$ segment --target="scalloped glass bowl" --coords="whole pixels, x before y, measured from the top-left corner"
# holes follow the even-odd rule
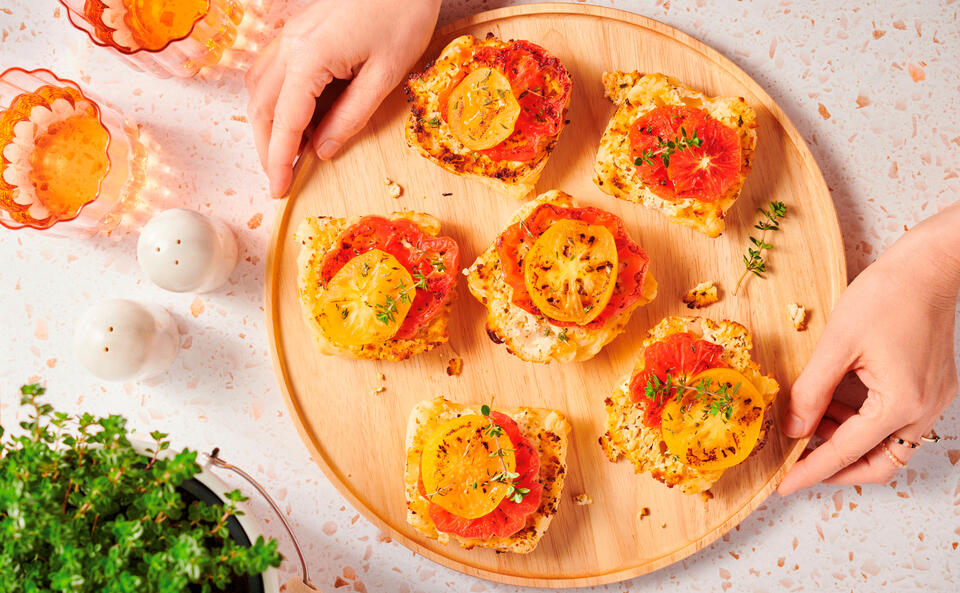
[[[74,81],[60,78],[46,69],[28,71],[21,68],[10,68],[0,74],[0,225],[10,229],[30,228],[68,236],[86,236],[114,230],[144,182],[146,152],[139,140],[138,130],[119,111],[95,96],[83,90]]]
[[[66,10],[68,19],[74,27],[86,33],[93,43],[116,52],[135,68],[162,78],[171,77],[191,77],[202,69],[217,64],[226,50],[232,47],[237,37],[237,28],[245,15],[242,0],[179,0],[179,8],[187,14],[161,13],[157,16],[154,4],[160,7],[160,0],[138,0],[137,5],[144,14],[152,14],[153,28],[133,17],[125,8],[132,4],[132,0],[59,0]]]

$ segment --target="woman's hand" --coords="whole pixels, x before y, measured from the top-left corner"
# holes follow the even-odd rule
[[[292,179],[292,167],[300,150],[302,136],[314,113],[316,99],[334,78],[353,79],[314,131],[313,146],[321,158],[330,159],[347,140],[363,128],[380,103],[407,73],[409,68],[423,52],[432,34],[439,10],[440,0],[317,0],[296,16],[290,19],[279,36],[266,47],[245,76],[250,98],[248,112],[261,162],[269,178],[271,195],[278,198],[285,193]]]
[[[783,496],[821,481],[849,484],[890,481],[900,468],[882,447],[884,441],[890,454],[905,463],[916,450],[885,439],[892,434],[914,443],[933,428],[940,415],[957,394],[958,386],[954,350],[954,328],[960,273],[960,202],[912,229],[855,279],[840,299],[807,366],[793,385],[790,403],[783,425],[786,434],[797,439],[815,433],[826,441],[798,462],[785,476],[778,489]],[[867,397],[858,411],[833,399],[835,389],[846,373],[853,370],[867,389]]]

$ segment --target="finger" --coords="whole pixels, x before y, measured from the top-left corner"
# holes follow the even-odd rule
[[[839,423],[830,418],[825,415],[821,420],[817,427],[815,434],[817,436],[825,441],[830,439],[836,431],[839,426]]]
[[[357,74],[321,121],[314,136],[314,148],[321,159],[329,159],[353,136],[363,128],[382,101],[399,81],[393,79],[388,69],[375,63],[367,62]]]
[[[844,468],[852,464],[873,448],[898,427],[900,421],[893,410],[883,404],[882,400],[876,395],[870,395],[865,405],[858,413],[839,425],[832,437],[821,445],[803,460],[798,462],[785,476],[778,489],[781,494],[785,495],[810,486],[835,474]]]
[[[830,402],[823,416],[833,420],[837,424],[841,424],[851,417],[857,414],[857,410],[841,402],[835,400]]]
[[[783,430],[790,437],[799,438],[808,436],[812,433],[832,398],[837,386],[851,366],[854,359],[852,346],[846,336],[841,336],[839,330],[832,330],[830,323],[819,341],[810,359],[792,386],[789,405],[783,423]]]
[[[858,461],[844,468],[823,481],[827,483],[838,484],[888,483],[901,469],[880,447],[876,447]],[[897,456],[902,462],[907,461]]]
[[[320,75],[309,75],[295,68],[288,68],[276,105],[270,136],[267,157],[267,172],[270,183],[270,189],[272,197],[281,197],[289,186],[292,178],[292,168],[297,156],[303,134],[313,115],[317,98],[332,78],[328,72]]]
[[[250,94],[262,77],[272,66],[278,53],[279,44],[276,39],[263,49],[258,57],[248,70],[244,77],[245,86]]]
[[[267,157],[276,103],[284,80],[284,72],[281,64],[278,59],[274,64],[275,67],[266,72],[252,92],[248,106],[248,117],[253,128],[255,143],[262,166],[266,172],[268,162]]]

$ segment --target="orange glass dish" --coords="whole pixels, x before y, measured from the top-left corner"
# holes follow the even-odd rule
[[[218,64],[225,50],[233,46],[237,36],[237,28],[243,18],[244,12],[241,0],[60,0],[71,23],[77,28],[85,32],[95,44],[117,51],[134,67],[160,77],[190,77],[202,69]]]
[[[0,225],[14,230],[27,227],[42,230],[56,226],[60,234],[85,235],[111,230],[118,224],[127,204],[143,184],[145,155],[136,130],[119,112],[83,91],[72,81],[59,78],[47,70],[28,71],[12,67],[0,75]]]

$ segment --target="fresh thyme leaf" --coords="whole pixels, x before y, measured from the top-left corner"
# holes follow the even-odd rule
[[[758,208],[762,218],[753,227],[761,232],[759,238],[752,236],[749,239],[751,245],[747,249],[747,255],[743,256],[744,269],[736,284],[733,294],[736,295],[747,276],[751,274],[762,278],[767,270],[766,262],[764,258],[763,252],[772,249],[773,245],[766,241],[767,232],[775,232],[780,230],[780,223],[786,215],[786,205],[780,201],[771,201],[768,208]]]
[[[421,289],[427,289],[427,281],[425,277],[422,272],[418,271],[412,276],[415,281],[414,287]]]
[[[434,117],[429,120],[425,122],[431,127],[439,127],[440,123],[440,119],[438,117]]]
[[[446,267],[443,261],[439,259],[431,260],[430,264],[436,272],[441,273],[446,272]]]
[[[560,341],[564,343],[568,343],[567,328],[564,328],[557,336]]]

